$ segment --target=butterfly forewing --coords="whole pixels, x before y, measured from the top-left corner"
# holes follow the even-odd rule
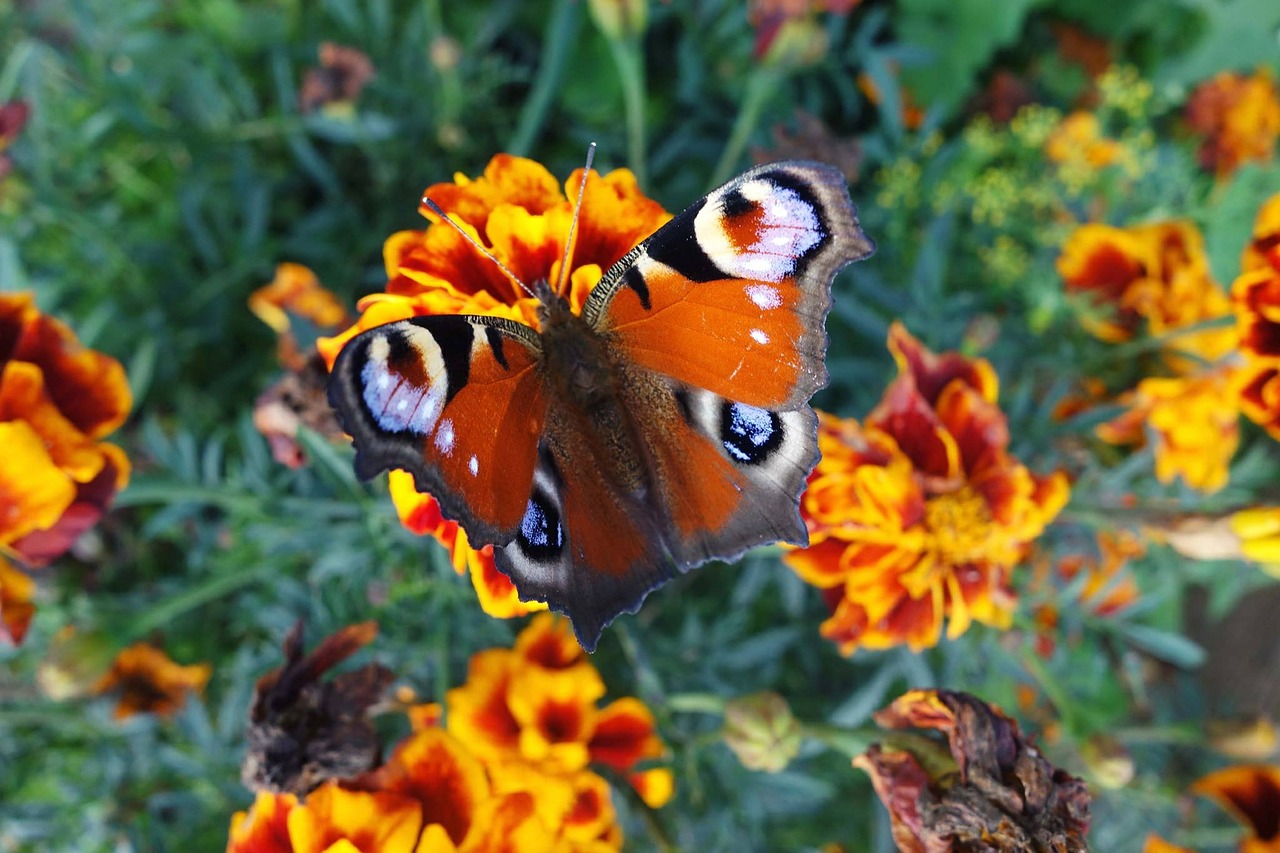
[[[335,362],[328,390],[329,400],[357,448],[356,470],[363,479],[396,467],[413,473],[418,490],[436,496],[446,517],[460,521],[474,542],[509,542],[524,518],[547,402],[538,370],[538,339],[531,329],[504,319],[480,316],[443,315],[414,318],[377,327],[351,339]]]

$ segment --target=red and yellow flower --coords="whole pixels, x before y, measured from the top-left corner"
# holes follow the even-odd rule
[[[860,424],[822,415],[818,432],[822,456],[800,505],[810,532],[810,546],[789,552],[784,559],[805,580],[828,591],[835,612],[820,629],[848,655],[860,648],[883,648],[904,644],[916,650],[936,644],[947,621],[949,637],[958,637],[975,621],[1001,628],[1009,626],[1015,601],[1008,579],[1012,568],[1066,502],[1069,490],[1065,474],[1035,475],[1008,453],[1008,426],[996,403],[997,379],[989,362],[952,353],[934,355],[897,323],[890,329],[889,342],[900,372],[875,410]]]
[[[1202,83],[1193,91],[1186,104],[1186,118],[1192,129],[1205,137],[1198,152],[1201,165],[1221,178],[1227,176],[1247,161],[1268,161],[1274,156],[1277,139],[1280,135],[1280,96],[1270,73],[1262,69],[1251,76],[1230,72],[1223,72]]]
[[[1242,257],[1243,272],[1232,285],[1231,295],[1243,364],[1235,377],[1240,411],[1280,441],[1280,195],[1275,195],[1259,211],[1252,238]]]
[[[233,816],[228,853],[290,853],[294,851],[404,851],[408,853],[472,853],[562,851],[566,853],[604,853],[619,850],[623,841],[608,782],[590,766],[609,767],[628,777],[646,803],[658,808],[672,796],[671,773],[665,768],[638,769],[637,764],[666,754],[649,710],[635,698],[621,698],[602,709],[596,706],[605,689],[598,673],[582,653],[565,621],[542,613],[522,632],[513,649],[488,649],[472,657],[467,682],[447,695],[446,726],[440,727],[438,711],[427,714],[382,766],[353,780],[328,781],[299,801],[291,795],[260,794],[250,811]]]
[[[321,339],[317,345],[329,367],[347,341],[363,330],[414,316],[463,313],[505,317],[537,327],[537,300],[520,289],[497,265],[482,255],[454,228],[424,206],[420,210],[431,223],[426,229],[397,232],[384,243],[384,258],[388,280],[384,292],[365,297],[359,304],[362,314],[355,324],[334,337]],[[583,170],[575,170],[562,187],[547,169],[533,160],[502,154],[492,158],[479,179],[457,174],[453,183],[431,185],[424,192],[469,236],[482,245],[527,286],[541,280],[559,282],[564,249]],[[623,168],[602,176],[594,171],[587,177],[565,294],[576,311],[581,309],[586,297],[608,268],[671,217],[659,204],[643,195],[632,172]],[[392,497],[403,523],[417,533],[434,536],[449,550],[456,571],[469,571],[484,610],[503,619],[541,609],[546,605],[520,602],[512,583],[494,567],[490,546],[475,550],[455,522],[443,518],[434,499],[415,490],[411,476],[392,474]]]
[[[1066,115],[1045,141],[1045,156],[1052,162],[1066,166],[1084,166],[1094,170],[1104,168],[1118,161],[1123,152],[1121,144],[1103,134],[1100,121],[1095,113],[1079,110]]]
[[[170,716],[181,708],[190,692],[201,693],[213,670],[209,664],[181,665],[173,661],[162,649],[140,642],[123,650],[116,657],[109,670],[95,685],[94,693],[118,692],[118,702],[114,713],[117,720],[141,713],[150,713],[162,716]]]
[[[130,465],[122,449],[100,440],[123,423],[132,403],[122,366],[115,359],[81,346],[70,329],[59,321],[39,313],[30,294],[0,294],[0,445],[6,449],[0,456],[0,550],[29,568],[44,566],[62,554],[102,516],[117,491],[127,483]],[[17,579],[17,570],[7,563],[0,600],[5,601],[2,635],[11,642],[19,642],[28,619],[31,588]]]
[[[1248,833],[1239,844],[1240,853],[1275,853],[1280,850],[1280,811],[1276,808],[1280,800],[1280,767],[1272,765],[1236,765],[1211,773],[1195,782],[1190,791],[1212,800],[1244,825]]]

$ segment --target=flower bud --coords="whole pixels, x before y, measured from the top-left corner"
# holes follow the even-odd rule
[[[723,735],[726,743],[747,769],[775,772],[782,771],[798,752],[801,744],[801,729],[784,698],[773,692],[760,692],[726,702]]]
[[[1093,782],[1100,787],[1106,789],[1114,789],[1121,788],[1131,782],[1135,774],[1134,762],[1127,748],[1113,737],[1103,734],[1095,734],[1085,741],[1081,748],[1081,758],[1089,770]]]
[[[1210,720],[1207,724],[1208,743],[1215,751],[1232,758],[1248,761],[1266,760],[1275,754],[1278,743],[1277,730],[1274,722],[1264,714],[1250,719],[1222,720]]]
[[[611,40],[633,37],[643,34],[647,26],[648,12],[648,0],[589,0],[588,7],[593,20],[604,35]]]

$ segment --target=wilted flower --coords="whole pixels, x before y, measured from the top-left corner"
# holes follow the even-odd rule
[[[890,746],[874,745],[853,762],[867,772],[891,816],[893,837],[900,850],[912,853],[953,850],[1085,852],[1090,800],[1084,781],[1053,767],[1021,733],[1016,722],[998,709],[967,694],[941,690],[912,690],[875,715],[876,722],[889,729],[922,728],[945,733],[951,758],[933,741],[890,741]]]
[[[119,692],[115,714],[116,719],[124,719],[139,713],[150,713],[167,717],[181,708],[190,692],[201,692],[213,671],[209,664],[183,666],[170,659],[163,650],[144,643],[139,643],[128,647],[118,654],[109,671],[99,680],[94,689],[96,693]]]
[[[935,356],[898,324],[890,329],[889,343],[900,373],[862,425],[821,415],[818,442],[823,454],[800,505],[810,533],[810,546],[788,552],[784,559],[804,580],[829,591],[836,611],[822,626],[823,635],[838,642],[843,653],[904,644],[917,649],[937,644],[947,620],[949,638],[961,635],[974,620],[998,627],[1009,626],[1015,599],[1009,584],[1009,572],[1066,502],[1069,490],[1064,474],[1035,475],[1008,453],[1009,434],[1004,416],[996,405],[997,380],[990,363],[952,353]]]
[[[753,146],[751,152],[752,160],[758,164],[794,159],[815,160],[834,165],[851,185],[858,180],[864,158],[860,143],[853,137],[844,138],[837,136],[829,126],[816,116],[799,108],[795,114],[795,131],[791,130],[782,124],[776,124],[772,130],[773,145],[768,148]]]
[[[319,48],[320,67],[308,69],[299,93],[299,107],[304,114],[321,108],[326,112],[349,112],[362,91],[375,75],[375,69],[369,57],[358,49],[325,41]]]
[[[818,13],[825,12],[840,15],[849,14],[862,0],[752,0],[748,7],[748,20],[757,32],[752,56],[765,65],[786,68],[802,67],[816,62],[825,54],[827,47],[825,30],[817,21]]]
[[[1209,774],[1195,782],[1191,787],[1192,792],[1209,798],[1242,823],[1250,833],[1241,843],[1240,850],[1244,853],[1264,853],[1280,849],[1280,811],[1276,808],[1280,800],[1280,767],[1269,765],[1236,765]]]
[[[320,340],[317,347],[330,366],[345,343],[361,331],[412,316],[462,313],[500,316],[537,326],[537,300],[517,288],[497,266],[480,254],[453,228],[424,206],[420,210],[432,224],[423,231],[401,231],[386,239],[384,254],[388,278],[386,292],[365,297],[359,305],[363,313],[355,325],[334,337]],[[429,186],[423,195],[438,204],[460,227],[489,250],[523,282],[557,281],[574,206],[566,195],[575,196],[583,173],[577,169],[562,188],[553,175],[533,160],[498,154],[488,163],[483,176],[474,180],[458,174],[454,183]],[[608,268],[671,217],[658,203],[642,195],[632,172],[620,168],[604,176],[592,171],[586,181],[566,296],[579,312],[587,296]],[[469,569],[485,612],[504,618],[530,612],[546,605],[520,603],[512,583],[494,567],[490,547],[475,552],[456,523],[442,518],[436,501],[414,490],[412,476],[391,474],[392,497],[403,523],[416,532],[433,535],[450,550],[456,570]]]
[[[725,704],[723,739],[747,769],[775,772],[783,770],[798,753],[802,742],[801,728],[784,698],[774,692],[762,692],[730,700]]]
[[[1191,129],[1205,137],[1198,153],[1201,166],[1221,177],[1227,176],[1246,161],[1269,161],[1274,155],[1277,139],[1280,135],[1280,96],[1269,72],[1264,68],[1250,76],[1229,72],[1223,72],[1200,84],[1191,94],[1186,105],[1186,117]]]
[[[304,795],[328,779],[352,778],[373,768],[381,753],[368,711],[395,677],[387,668],[372,663],[324,682],[320,677],[373,640],[378,630],[375,621],[351,625],[325,638],[310,654],[302,655],[302,621],[298,622],[283,641],[285,664],[260,677],[255,687],[246,734],[246,751],[241,770],[242,783],[250,789]]]

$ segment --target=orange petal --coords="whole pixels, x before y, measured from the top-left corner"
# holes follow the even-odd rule
[[[6,449],[0,456],[0,522],[0,543],[10,543],[29,533],[53,526],[76,497],[76,485],[54,462],[39,435],[31,425],[22,421],[0,423],[0,446]]]
[[[416,800],[420,806],[423,826],[441,825],[454,843],[461,844],[470,831],[477,808],[490,797],[490,787],[482,763],[456,737],[439,728],[426,728],[415,732],[399,745],[384,766],[371,775],[378,789]]]
[[[591,761],[608,765],[624,773],[643,759],[659,757],[665,753],[664,745],[656,733],[653,714],[639,699],[627,697],[615,701],[599,711],[594,733],[588,745]]]
[[[293,853],[294,849],[289,837],[287,821],[289,812],[297,805],[297,798],[292,794],[278,794],[262,791],[256,795],[255,802],[247,812],[237,812],[232,818],[226,853]]]
[[[566,669],[584,660],[584,653],[573,632],[571,623],[565,618],[555,614],[543,613],[534,617],[529,624],[517,637],[514,646],[514,651],[528,662],[547,669]]]
[[[1280,842],[1280,809],[1276,808],[1280,800],[1280,767],[1265,765],[1236,765],[1208,774],[1195,782],[1189,790],[1212,800],[1250,829],[1253,837],[1262,841]]]
[[[304,802],[291,809],[286,820],[294,853],[328,853],[337,845],[339,850],[354,850],[360,853],[413,853],[422,824],[419,805],[412,799],[387,791],[366,792],[347,790],[330,781],[310,793]]]
[[[35,610],[33,600],[35,589],[35,582],[29,577],[14,567],[0,555],[0,639],[12,646],[21,645]]]

